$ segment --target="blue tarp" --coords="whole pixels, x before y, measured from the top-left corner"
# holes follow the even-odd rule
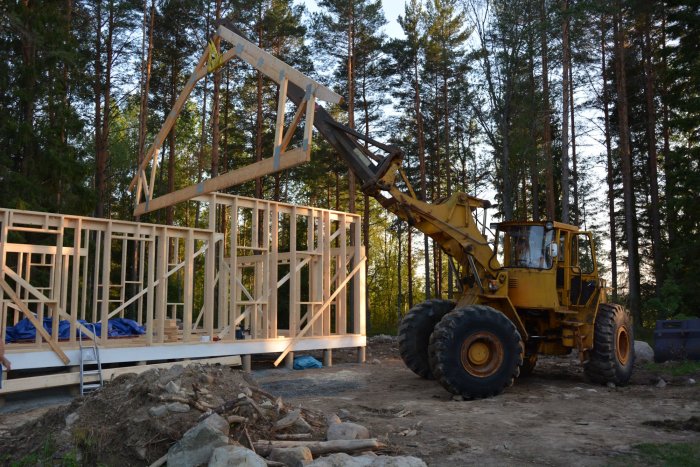
[[[108,337],[119,337],[140,335],[145,333],[145,329],[133,320],[125,318],[117,318],[108,320]],[[6,332],[6,337],[5,342],[7,343],[25,340],[34,340],[36,336],[36,330],[33,324],[26,317],[18,322],[16,326],[8,326]],[[67,320],[60,320],[58,329],[59,339],[68,339],[70,336],[70,322]],[[78,321],[86,326],[91,330],[94,325],[95,331],[99,336],[101,333],[101,323],[96,323],[92,326],[82,319]],[[51,335],[52,329],[52,318],[44,318],[42,325],[46,331]]]
[[[300,370],[314,368],[322,368],[322,363],[313,357],[306,355],[302,355],[294,358],[294,363],[293,368],[296,370]]]

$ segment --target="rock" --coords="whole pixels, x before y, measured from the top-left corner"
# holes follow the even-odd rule
[[[158,379],[159,383],[163,385],[170,381],[179,378],[183,374],[185,369],[183,365],[179,364],[176,364],[166,370],[162,370]]]
[[[295,424],[301,417],[301,413],[298,409],[290,412],[285,416],[277,421],[274,425],[274,430],[282,430],[287,428]]]
[[[169,467],[184,467],[208,463],[214,450],[219,447],[228,445],[229,440],[228,438],[229,426],[227,421],[217,414],[213,414],[186,432],[180,441],[171,446],[168,452],[167,462]]]
[[[179,402],[174,402],[166,405],[168,411],[176,413],[185,413],[189,411],[190,411],[190,406],[186,404]]]
[[[380,360],[375,358],[371,362],[372,365],[377,365],[381,364],[381,361]]]
[[[311,433],[312,429],[310,425],[308,424],[304,418],[300,418],[294,423],[293,427],[293,431],[296,433]]]
[[[427,467],[425,462],[418,458],[410,456],[398,456],[394,457],[390,456],[377,456],[373,458],[369,457],[372,461],[369,467]]]
[[[164,416],[168,413],[168,409],[167,405],[163,404],[163,405],[154,406],[149,409],[148,411],[151,416],[154,417],[158,418]]]
[[[354,417],[350,411],[345,409],[339,409],[338,413],[336,417],[336,418],[340,417],[338,422],[340,422],[340,420],[352,421],[356,421],[356,417]],[[328,420],[328,421],[330,425],[330,420]]]
[[[199,424],[206,424],[220,431],[227,436],[229,436],[230,426],[226,419],[215,413],[211,414]]]
[[[280,462],[285,464],[289,467],[304,467],[307,461],[312,461],[313,457],[309,448],[304,446],[289,448],[273,448],[269,456],[268,456],[270,460]]]
[[[667,386],[667,384],[665,380],[661,378],[659,378],[659,380],[656,385],[657,388],[663,388]]]
[[[687,382],[689,385],[693,385],[696,384],[696,380],[692,378],[688,378]]]
[[[214,381],[214,377],[210,375],[205,373],[199,376],[199,381],[204,384],[206,384],[208,385],[213,383]]]
[[[343,440],[366,439],[370,438],[369,430],[365,426],[350,422],[342,422],[329,425],[326,436],[327,440]]]
[[[461,395],[454,395],[453,397],[452,395],[452,400],[455,401],[464,401],[464,397]]]
[[[268,467],[264,459],[251,450],[239,445],[227,445],[215,449],[212,454],[207,467]]]
[[[341,423],[341,420],[339,416],[334,413],[328,416],[327,416],[326,420],[328,425],[337,424],[337,423]],[[348,412],[346,410],[342,409],[340,410],[346,412]]]
[[[137,455],[140,459],[145,460],[146,460],[147,452],[146,447],[144,446],[137,446],[135,449]]]
[[[321,457],[306,465],[306,467],[368,467],[374,459],[370,459],[362,456],[353,457],[345,453],[337,453],[327,456]]]
[[[69,428],[78,420],[79,416],[77,412],[74,412],[65,417],[65,423],[67,428]]]
[[[172,380],[167,383],[165,387],[165,391],[171,394],[175,394],[179,393],[181,389],[179,385],[173,381]]]
[[[616,386],[614,382],[607,382],[606,386],[609,388],[616,388]]]
[[[387,456],[365,455],[353,457],[343,453],[337,453],[325,457],[321,457],[306,465],[306,467],[426,467],[426,463],[416,457],[406,456],[396,456],[398,457]]]
[[[640,363],[649,362],[654,362],[654,351],[649,344],[643,341],[635,340],[634,342],[635,360]]]

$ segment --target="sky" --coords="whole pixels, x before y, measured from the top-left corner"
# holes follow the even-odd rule
[[[404,0],[383,0],[382,5],[385,17],[387,19],[388,23],[385,28],[386,34],[391,37],[402,37],[403,35],[401,28],[397,21],[397,17],[404,12],[404,6],[405,4]],[[310,13],[318,10],[317,4],[316,0],[303,0],[302,3],[304,3]]]

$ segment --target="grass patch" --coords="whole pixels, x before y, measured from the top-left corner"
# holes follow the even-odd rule
[[[633,446],[638,454],[644,461],[648,465],[660,465],[672,467],[700,467],[700,444],[694,443],[670,443],[666,444],[645,443]]]
[[[37,451],[22,458],[16,461],[11,461],[9,457],[2,459],[4,465],[8,465],[14,467],[56,466],[65,467],[78,467],[81,465],[78,461],[75,451],[68,452],[60,458],[56,458],[56,446],[53,438],[48,438]]]
[[[685,376],[700,373],[700,361],[686,360],[681,361],[670,361],[662,364],[649,362],[644,365],[646,370],[656,373],[665,373],[676,377],[681,376]]]

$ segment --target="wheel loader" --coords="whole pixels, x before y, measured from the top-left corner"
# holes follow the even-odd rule
[[[399,328],[399,347],[401,356],[408,368],[421,377],[436,380],[451,393],[470,399],[498,395],[518,377],[529,374],[536,365],[538,355],[564,355],[576,351],[590,380],[596,383],[622,385],[630,380],[634,361],[633,327],[630,312],[620,305],[608,303],[604,281],[599,277],[593,235],[572,225],[551,221],[502,222],[495,225],[493,245],[487,239],[485,221],[490,202],[459,192],[434,203],[428,203],[417,196],[402,168],[403,152],[397,147],[381,143],[337,122],[321,107],[316,107],[314,125],[322,136],[337,150],[360,182],[362,191],[378,200],[382,206],[434,240],[458,267],[460,292],[457,301],[437,299],[428,300],[412,308],[403,319]],[[291,84],[287,94],[298,105],[305,92]]]
[[[358,180],[364,193],[375,198],[380,205],[434,240],[447,255],[459,273],[460,294],[456,301],[437,299],[428,300],[412,308],[403,319],[399,328],[399,347],[401,356],[408,368],[421,377],[436,380],[451,393],[470,399],[498,395],[517,378],[533,371],[539,355],[564,355],[576,351],[590,380],[596,383],[623,385],[629,381],[634,363],[634,341],[631,315],[623,306],[607,302],[605,283],[599,276],[592,234],[572,225],[551,221],[502,222],[494,226],[493,243],[487,241],[485,221],[490,202],[459,192],[435,202],[428,202],[417,195],[402,168],[403,152],[396,146],[384,144],[338,122],[322,106],[315,106],[314,127],[337,151]],[[287,95],[297,106],[307,101],[312,89],[304,90],[289,81]]]

